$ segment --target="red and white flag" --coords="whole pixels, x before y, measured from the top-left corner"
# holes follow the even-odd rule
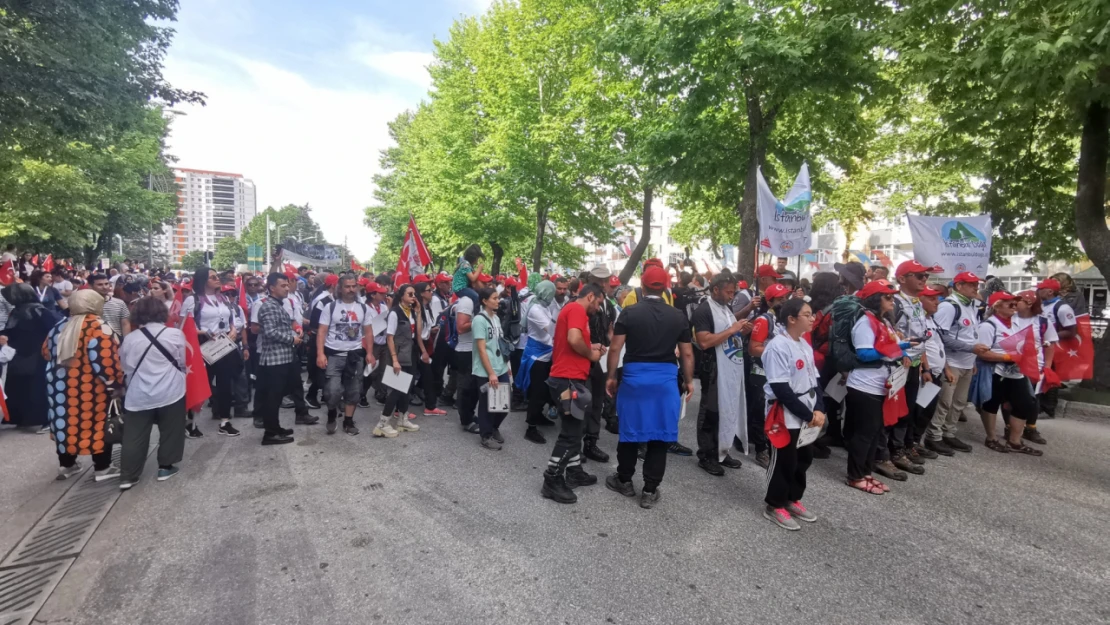
[[[211,395],[211,391],[206,366],[200,348],[197,329],[191,314],[186,317],[182,327],[182,331],[186,340],[186,410],[199,410]]]
[[[1038,362],[1039,349],[1033,331],[1033,324],[999,341],[999,346],[1005,351],[1011,355],[1023,375],[1029,378],[1032,383],[1036,384],[1040,379],[1040,368]]]
[[[2,414],[2,418],[0,418],[0,421],[5,422],[5,423],[10,422],[10,416],[6,401],[6,394],[4,390],[2,385],[0,385],[0,414]]]
[[[1089,314],[1076,315],[1076,336],[1068,339],[1061,339],[1056,346],[1053,359],[1053,368],[1061,380],[1086,380],[1092,378],[1094,353]]]
[[[53,272],[55,264],[53,259],[52,254],[48,254],[44,261],[42,266],[42,270],[46,272]]]
[[[0,267],[0,285],[8,286],[16,281],[16,272],[13,260],[9,260]]]
[[[410,281],[414,270],[422,270],[426,265],[431,264],[432,259],[415,223],[414,217],[410,216],[410,221],[402,245],[394,281],[394,289]]]
[[[529,274],[525,265],[519,257],[515,259],[516,267],[518,271],[518,277],[522,288],[528,285],[528,278]]]

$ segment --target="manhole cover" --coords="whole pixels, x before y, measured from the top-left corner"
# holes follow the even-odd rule
[[[28,625],[73,562],[75,558],[64,559],[41,563],[0,571],[0,625]]]

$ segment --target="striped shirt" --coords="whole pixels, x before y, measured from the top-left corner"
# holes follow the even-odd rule
[[[120,299],[110,296],[106,301],[103,310],[102,317],[109,325],[121,340],[123,336],[123,320],[130,319],[130,313],[127,304]]]

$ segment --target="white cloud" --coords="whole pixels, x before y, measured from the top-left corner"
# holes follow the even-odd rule
[[[406,51],[360,50],[357,45],[353,53],[358,61],[382,74],[418,85],[426,89],[430,86],[431,80],[426,67],[434,60],[434,55],[428,52]]]
[[[165,70],[168,80],[179,87],[203,91],[207,96],[207,107],[186,107],[173,124],[170,148],[180,166],[240,173],[256,182],[259,207],[309,203],[329,242],[342,242],[345,237],[352,251],[363,260],[374,250],[375,236],[363,223],[364,209],[373,201],[372,175],[378,172],[379,151],[391,144],[386,123],[417,103],[390,92],[333,89],[318,86],[303,77],[267,63],[209,50],[205,60],[171,53]],[[405,67],[403,78],[419,60],[405,52],[393,57],[393,67]]]

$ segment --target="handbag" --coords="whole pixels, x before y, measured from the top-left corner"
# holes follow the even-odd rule
[[[109,405],[108,410],[108,415],[103,430],[103,438],[105,445],[112,445],[121,444],[123,439],[123,422],[120,405],[118,399],[113,399]]]
[[[234,343],[225,336],[210,339],[200,346],[202,356],[205,362],[210,365],[219,361],[232,352],[236,351],[236,347]]]

